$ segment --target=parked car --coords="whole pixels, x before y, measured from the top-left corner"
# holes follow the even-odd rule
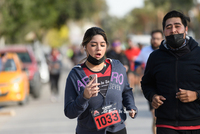
[[[30,88],[29,90],[29,82],[28,77],[25,71],[23,71],[22,63],[16,53],[6,53],[5,57],[6,59],[5,64],[1,65],[2,69],[0,72],[0,104],[3,105],[10,103],[16,102],[20,104],[21,105],[25,104],[28,100]]]
[[[7,46],[4,48],[0,49],[0,53],[11,52],[15,52],[21,60],[23,64],[23,68],[27,70],[30,86],[30,94],[35,98],[39,98],[41,93],[41,84],[39,70],[35,56],[33,51],[31,47],[29,46],[17,45],[13,45],[11,46]]]

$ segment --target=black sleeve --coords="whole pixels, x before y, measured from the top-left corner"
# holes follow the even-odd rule
[[[200,90],[195,91],[197,92],[197,99],[196,102],[197,100],[200,104]]]
[[[151,102],[152,101],[152,97],[156,94],[156,82],[155,78],[153,74],[154,66],[154,61],[155,61],[152,55],[150,55],[148,60],[146,66],[144,74],[142,78],[141,85],[143,92],[144,95],[147,100]]]
[[[122,54],[121,56],[120,54],[119,61],[124,65],[128,65],[126,66],[130,67],[129,61],[127,57],[125,56],[127,55]]]

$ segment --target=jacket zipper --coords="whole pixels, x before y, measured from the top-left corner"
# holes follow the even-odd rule
[[[175,54],[170,51],[169,52],[173,55],[174,55],[176,59],[175,72],[176,88],[176,93],[179,91],[178,82],[177,70],[178,66],[178,58]],[[179,119],[179,107],[178,109],[179,105],[178,99],[176,99],[176,107],[175,114],[175,118],[178,119]],[[178,126],[178,120],[176,120],[176,124],[175,122],[176,126]]]
[[[176,99],[176,111],[175,116],[177,120],[179,117],[179,106],[178,99]],[[176,89],[179,90],[178,83],[177,69],[178,67],[177,68],[178,64],[177,66],[178,62],[178,58],[176,57],[177,58],[176,61],[176,68],[175,73],[176,71],[176,77],[175,75],[176,79]],[[178,122],[176,119],[176,126],[178,126]],[[178,91],[177,90],[177,92],[178,92]]]

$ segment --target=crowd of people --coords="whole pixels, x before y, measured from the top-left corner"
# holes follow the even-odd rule
[[[69,119],[77,118],[76,134],[127,134],[125,122],[126,118],[126,112],[133,119],[137,116],[138,110],[135,104],[134,96],[133,95],[136,87],[140,87],[141,92],[147,100],[149,105],[149,110],[151,111],[153,120],[152,125],[152,130],[153,134],[200,134],[200,91],[199,87],[200,71],[200,61],[199,59],[200,49],[197,42],[191,37],[187,35],[188,27],[187,23],[191,20],[180,12],[174,10],[169,12],[164,16],[162,24],[163,30],[157,29],[152,31],[148,46],[141,47],[141,44],[136,44],[131,38],[127,38],[126,43],[126,49],[124,49],[121,39],[117,38],[110,43],[107,38],[106,34],[103,29],[96,27],[91,27],[85,32],[81,46],[82,47],[81,53],[86,52],[85,59],[75,63],[67,78],[65,89],[64,112]],[[93,75],[97,75],[92,80],[88,79]]]

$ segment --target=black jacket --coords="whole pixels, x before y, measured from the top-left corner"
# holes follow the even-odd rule
[[[188,53],[180,57],[178,57],[174,54],[165,46],[163,42],[161,44],[159,49],[151,53],[147,62],[145,72],[141,82],[142,89],[145,97],[151,102],[154,94],[163,95],[166,99],[163,105],[160,106],[155,112],[157,119],[157,124],[171,125],[176,126],[191,126],[200,125],[200,101],[199,99],[189,103],[184,103],[177,99],[176,98],[176,94],[180,88],[187,90],[196,91],[200,94],[200,48],[195,40],[190,37],[187,42],[191,51]]]
[[[116,59],[120,61],[123,65],[127,65],[129,68],[129,72],[130,70],[130,66],[129,61],[125,54],[122,52],[119,54],[118,54],[113,50],[112,49],[110,50],[106,53],[106,57],[112,59]]]

